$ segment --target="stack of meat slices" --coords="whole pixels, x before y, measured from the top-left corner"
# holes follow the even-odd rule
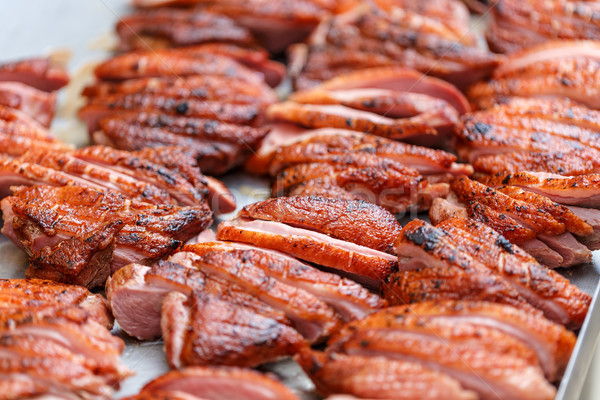
[[[550,191],[575,192],[583,192],[580,197],[575,194],[572,198],[584,201],[585,206],[592,198],[591,193],[597,191],[598,182],[592,183],[592,187],[586,185],[590,177],[565,177],[532,173],[519,173],[515,174],[484,179],[490,182],[496,189],[464,177],[456,178],[451,184],[453,194],[446,199],[436,199],[430,210],[430,218],[435,224],[454,216],[467,217],[486,224],[505,236],[512,243],[517,244],[542,263],[552,268],[578,265],[592,261],[592,250],[600,249],[600,210],[571,205],[573,203],[559,198],[561,196],[546,196],[543,189],[537,191],[535,185],[544,186]],[[520,186],[518,182],[527,182]],[[581,190],[577,182],[581,184]]]
[[[487,110],[466,114],[463,118],[463,128],[457,131],[457,148],[460,158],[473,164],[476,171],[485,174],[514,173],[524,171],[553,173],[563,175],[583,175],[600,171],[600,141],[598,137],[600,130],[600,112],[572,102],[568,100],[513,98],[506,104],[494,107]]]
[[[186,45],[209,41],[226,41],[244,44],[254,38],[272,54],[283,54],[290,44],[299,42],[306,38],[322,19],[333,13],[339,13],[358,3],[360,0],[280,0],[275,2],[264,0],[134,0],[133,4],[138,7],[149,8],[169,6],[196,6],[182,12],[171,12],[170,8],[159,9],[151,15],[156,26],[149,26],[150,22],[139,22],[140,18],[124,19],[126,23],[133,22],[133,30],[138,33],[152,36],[151,44],[156,43],[156,37],[166,37],[170,44]],[[178,28],[167,27],[167,21],[178,24]],[[135,17],[146,19],[148,14],[139,14]],[[129,33],[122,34],[119,30],[122,39],[129,37]],[[164,44],[165,40],[160,40],[158,44]]]
[[[44,127],[49,127],[55,112],[56,98],[55,91],[66,85],[69,79],[64,69],[50,58],[35,58],[0,64],[0,104],[3,115],[5,106],[28,115]],[[7,120],[3,116],[2,120]]]
[[[409,8],[393,7],[389,10],[383,10],[363,4],[343,14],[324,20],[308,39],[306,44],[294,45],[290,50],[289,68],[297,89],[306,89],[314,87],[319,83],[344,73],[361,69],[385,66],[402,66],[416,69],[424,73],[447,80],[462,88],[489,76],[499,61],[499,57],[481,49],[474,44],[472,36],[459,33],[451,29],[434,17],[429,17],[433,9],[438,19],[440,11],[434,7],[423,10],[426,14],[419,14],[418,2],[413,2],[414,6]],[[458,12],[460,18],[454,18],[444,15],[443,20],[467,23],[463,10]],[[455,5],[441,8],[443,10],[458,10],[463,6],[453,0],[440,3],[450,3]],[[465,25],[461,31],[469,30]]]
[[[491,8],[492,17],[486,33],[488,44],[493,51],[503,53],[510,53],[537,45],[554,39],[600,39],[600,27],[597,21],[597,14],[600,10],[600,6],[595,2],[589,1],[555,0],[529,0],[525,1],[513,0],[496,0]]]
[[[12,196],[4,198],[1,203],[4,222],[2,232],[30,256],[30,265],[26,275],[32,278],[45,278],[61,282],[78,284],[92,288],[103,285],[110,273],[131,262],[149,262],[172,254],[186,241],[212,224],[212,214],[204,202],[201,206],[185,207],[165,204],[157,205],[136,201],[111,191],[67,185],[63,187],[37,186],[17,190]]]
[[[551,320],[574,329],[581,327],[592,299],[558,273],[543,266],[519,247],[510,243],[505,237],[482,223],[464,218],[451,218],[434,227],[425,221],[414,220],[407,224],[396,241],[395,250],[399,257],[398,272],[389,277],[383,288],[384,297],[392,304],[403,304],[434,300],[455,300],[462,299],[502,303],[517,307],[534,315],[542,313]]]
[[[286,102],[273,105],[268,109],[268,117],[274,121],[283,121],[300,125],[312,129],[325,127],[347,129],[373,134],[391,139],[441,147],[447,144],[447,139],[458,124],[460,116],[470,110],[467,100],[454,86],[438,79],[425,76],[414,70],[396,67],[386,67],[358,71],[339,76],[322,84],[315,88],[293,93]]]
[[[170,372],[153,380],[146,385],[138,395],[129,397],[123,400],[230,400],[234,399],[271,400],[300,400],[288,388],[272,377],[253,370],[229,367],[191,367],[182,370]]]
[[[13,279],[0,281],[0,383],[3,389],[2,397],[10,399],[39,398],[71,398],[101,399],[112,398],[114,388],[118,389],[121,381],[132,374],[118,358],[125,347],[123,341],[110,335],[109,330],[112,326],[112,317],[108,312],[104,298],[92,294],[84,288],[47,281]]]
[[[26,149],[34,146],[51,150],[67,150],[71,147],[52,138],[47,129],[51,122],[54,115],[56,102],[56,95],[55,91],[68,83],[68,77],[65,71],[46,58],[36,58],[0,64],[0,153],[3,157],[20,155]]]
[[[509,97],[528,97],[567,98],[594,109],[600,109],[600,92],[598,74],[600,67],[600,42],[594,41],[551,41],[514,54],[509,57],[494,70],[492,78],[489,82],[480,82],[472,86],[468,91],[469,99],[479,108],[487,108],[497,103],[506,102]]]
[[[140,51],[118,55],[98,66],[95,72],[99,82],[85,89],[84,93],[90,100],[79,112],[79,117],[86,121],[94,142],[126,150],[140,150],[144,148],[171,145],[181,146],[195,152],[203,172],[213,175],[222,173],[241,164],[259,145],[267,130],[260,128],[266,106],[276,101],[275,92],[264,83],[263,78],[271,72],[273,62],[268,60],[266,52],[256,49],[244,48],[229,44],[211,43],[197,46],[175,49]]]
[[[393,241],[399,235],[401,227],[392,214],[380,207],[363,201],[324,198],[311,196],[296,196],[271,199],[244,207],[238,214],[237,219],[222,222],[217,229],[217,239],[222,240],[240,242],[282,252],[349,277],[370,288],[378,288],[386,277],[395,270],[397,261],[392,248]]]
[[[235,200],[232,195],[222,183],[214,178],[205,176],[201,173],[194,154],[188,150],[175,146],[153,148],[132,152],[118,150],[104,146],[93,146],[71,151],[47,148],[31,143],[18,147],[12,146],[13,153],[20,154],[17,158],[5,153],[0,163],[0,172],[3,178],[0,188],[0,197],[10,196],[12,186],[36,185],[67,186],[79,186],[119,193],[134,200],[157,205],[175,205],[206,208],[208,203],[216,214],[227,213],[235,210]]]
[[[350,323],[331,338],[324,353],[305,349],[298,358],[306,373],[312,378],[320,393],[326,395],[344,393],[363,398],[450,400],[472,400],[479,399],[552,400],[556,394],[556,389],[550,382],[558,381],[566,367],[575,344],[575,335],[540,315],[527,313],[510,306],[474,301],[439,301],[387,308],[359,321]]]
[[[380,297],[371,293],[355,282],[315,268],[277,251],[232,242],[206,242],[185,246],[182,251],[149,267],[133,264],[118,271],[107,283],[106,292],[114,315],[121,328],[130,335],[147,340],[163,335],[167,359],[173,368],[185,366],[210,364],[244,366],[254,366],[298,352],[305,342],[317,344],[334,332],[342,322],[361,318],[387,305]]]

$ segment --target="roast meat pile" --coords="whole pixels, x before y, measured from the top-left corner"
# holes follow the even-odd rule
[[[75,148],[50,134],[58,90],[69,82],[64,68],[48,57],[0,64],[0,201],[4,235],[25,252],[29,263],[22,279],[0,280],[0,399],[112,399],[121,382],[134,373],[119,360],[126,343],[109,331],[130,341],[161,341],[170,371],[146,384],[131,400],[298,400],[301,394],[262,372],[288,357],[296,361],[315,387],[315,396],[335,400],[554,400],[593,298],[569,280],[571,273],[592,274],[592,251],[600,249],[600,132],[598,11],[593,1],[323,0],[133,0],[134,10],[115,25],[118,42],[113,56],[95,67],[93,81],[83,91],[84,106],[78,112],[93,145]],[[238,208],[234,194],[214,175],[226,175],[223,181],[244,184],[262,179],[270,184],[270,195]],[[469,10],[490,16],[482,37],[472,29],[483,17],[470,15]]]

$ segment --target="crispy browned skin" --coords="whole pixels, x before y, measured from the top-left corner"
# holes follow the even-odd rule
[[[436,400],[442,398],[450,400],[471,400],[477,398],[476,394],[470,391],[464,390],[458,382],[448,376],[430,369],[417,362],[402,361],[389,359],[385,357],[370,357],[332,353],[323,353],[306,349],[299,353],[297,360],[316,386],[319,392],[325,396],[342,393],[354,395],[360,398],[381,399],[416,400]]]
[[[596,41],[586,41],[554,40],[532,47],[516,53],[507,58],[493,73],[493,79],[487,82],[479,82],[471,87],[468,92],[468,96],[477,108],[485,108],[506,101],[512,97],[529,97],[568,98],[593,109],[600,108],[598,97],[599,89],[597,85],[598,71],[598,55],[600,48]]]
[[[339,16],[323,22],[319,29],[315,30],[305,47],[297,47],[293,50],[291,63],[294,67],[297,88],[306,89],[342,73],[365,68],[398,65],[416,69],[448,80],[460,86],[476,81],[489,74],[497,63],[497,57],[471,46],[459,44],[455,40],[427,30],[415,31],[414,20],[389,13],[378,13],[366,7],[351,11],[352,15]],[[386,39],[386,45],[382,52],[381,41]]]
[[[505,290],[507,294],[516,290],[517,294],[516,301],[521,302],[525,300],[533,306],[543,311],[546,316],[552,320],[576,329],[582,324],[591,301],[590,297],[559,274],[539,264],[529,255],[492,229],[480,223],[460,218],[455,218],[445,222],[438,228],[429,225],[423,221],[415,220],[406,225],[396,243],[396,250],[399,255],[399,270],[408,270],[403,264],[410,261],[419,263],[417,268],[440,267],[446,265],[452,265],[466,271],[483,271],[487,269],[503,278],[509,286]],[[473,291],[486,289],[479,286],[474,286]],[[438,265],[428,265],[433,260],[437,260]],[[425,253],[432,257],[429,262],[425,257]],[[414,250],[420,249],[424,254]]]
[[[172,253],[186,240],[194,236],[212,223],[211,213],[206,205],[199,207],[156,206],[145,203],[132,202],[121,195],[110,192],[101,192],[93,189],[69,186],[57,188],[44,186],[33,186],[19,191],[13,196],[4,199],[2,204],[5,221],[3,232],[30,255],[31,268],[27,271],[28,277],[48,278],[69,283],[77,283],[91,287],[102,285],[110,272],[134,260],[155,259]]]
[[[581,326],[591,301],[588,295],[572,284],[560,274],[539,264],[532,257],[517,246],[511,244],[499,234],[492,229],[480,223],[459,218],[455,218],[446,221],[439,225],[442,230],[457,238],[468,238],[472,241],[462,240],[462,249],[475,257],[495,272],[500,274],[513,283],[529,289],[532,293],[519,289],[523,297],[534,306],[542,310],[547,317],[575,329]],[[477,247],[482,250],[476,252]]]
[[[514,0],[498,0],[491,9],[493,18],[486,36],[491,49],[496,52],[512,53],[550,40],[561,39],[586,39],[591,40],[600,38],[600,30],[592,17],[598,11],[594,3],[582,2],[575,3],[560,1],[553,1],[549,2],[537,0],[529,1],[525,3]]]
[[[19,110],[27,114],[44,126],[49,127],[55,112],[56,100],[56,93],[47,93],[20,82],[0,82],[0,104],[9,107]]]
[[[525,301],[511,285],[507,284],[503,277],[497,275],[488,270],[466,269],[451,265],[445,265],[398,272],[391,275],[382,287],[382,295],[392,305],[402,305],[418,303],[429,301],[450,300],[462,300],[485,301],[510,305],[534,313],[540,312]]]
[[[337,191],[331,191],[330,185],[346,192],[348,198],[367,201],[383,207],[392,213],[403,213],[411,209],[428,210],[434,198],[446,196],[449,190],[448,185],[444,183],[431,186],[420,176],[411,176],[403,172],[407,170],[400,164],[383,159],[379,160],[374,159],[372,165],[358,166],[352,165],[353,157],[345,156],[334,156],[335,161],[331,163],[316,163],[300,164],[287,168],[280,172],[272,186],[272,196],[288,195],[303,195],[305,186],[313,184],[308,195],[337,199]]]
[[[256,366],[262,363],[272,361],[284,356],[294,354],[303,343],[302,338],[292,327],[275,320],[261,310],[257,310],[256,305],[246,307],[237,297],[234,301],[226,294],[218,296],[197,291],[193,293],[190,299],[180,293],[170,293],[163,303],[161,322],[167,355],[170,364],[175,367],[202,365]],[[261,308],[269,308],[263,303]]]
[[[464,388],[476,391],[480,397],[492,399],[496,396],[521,399],[554,399],[556,389],[546,381],[536,352],[524,341],[509,328],[497,327],[497,318],[492,317],[489,324],[477,322],[477,318],[470,320],[461,316],[454,318],[443,314],[444,305],[434,303],[423,303],[421,309],[426,310],[432,307],[431,315],[421,315],[418,307],[415,311],[409,306],[388,308],[359,321],[349,324],[330,340],[328,351],[363,356],[379,356],[402,360],[407,358],[418,361],[448,374],[458,380]],[[483,313],[487,308],[507,307],[482,302]],[[469,306],[459,303],[449,303],[459,308]],[[475,371],[478,379],[470,379]],[[518,327],[521,321],[517,320],[513,324]],[[476,312],[465,315],[476,316]],[[523,333],[528,333],[524,329],[520,328]]]
[[[452,181],[451,185],[452,189],[460,201],[465,202],[476,200],[481,204],[499,212],[505,212],[521,221],[525,222],[526,226],[534,230],[538,234],[542,233],[552,235],[563,234],[566,230],[565,224],[556,219],[553,214],[547,211],[543,206],[538,206],[539,200],[535,203],[525,200],[516,199],[483,184],[465,177],[458,177]],[[555,208],[559,208],[558,203]],[[560,214],[560,209],[556,211]]]
[[[262,138],[269,132],[265,129],[227,123],[214,120],[163,115],[155,113],[128,113],[105,118],[99,122],[102,134],[93,136],[94,141],[99,144],[105,144],[125,150],[141,150],[147,147],[180,146],[196,153],[198,165],[204,173],[215,175],[221,174],[241,164],[260,145]]]
[[[172,371],[155,379],[144,386],[141,392],[142,395],[164,392],[173,392],[178,395],[187,394],[195,397],[199,394],[207,400],[220,400],[233,397],[261,400],[277,399],[282,400],[299,400],[296,396],[284,385],[270,376],[254,370],[228,367],[192,367],[177,371]]]
[[[415,110],[416,115],[412,116],[410,114],[405,118],[394,118],[385,114],[393,105],[399,107],[397,99],[391,98],[380,100],[389,102],[390,106],[383,104],[365,108],[363,104],[377,104],[378,99],[357,99],[357,104],[350,102],[343,104],[337,104],[333,101],[317,98],[303,99],[306,104],[290,101],[272,105],[268,110],[268,117],[273,120],[295,123],[308,128],[323,128],[327,127],[356,130],[396,140],[416,140],[428,136],[435,136],[443,130],[451,129],[458,121],[458,116],[454,109],[446,103],[433,100],[427,110],[421,113]],[[374,107],[381,107],[381,115],[372,113]]]
[[[185,246],[184,250],[191,251],[200,256],[207,262],[215,263],[219,256],[224,257],[222,263],[241,265],[250,263],[253,268],[259,268],[272,278],[295,287],[305,290],[336,309],[344,321],[359,319],[386,305],[385,301],[375,294],[371,293],[355,282],[337,275],[319,270],[284,254],[255,247],[223,242],[208,242],[200,244]]]
[[[585,207],[597,207],[599,202],[598,197],[598,189],[600,182],[600,174],[590,174],[578,176],[566,176],[542,173],[524,172],[519,172],[512,174],[499,174],[482,178],[482,181],[493,187],[498,187],[506,185],[516,186],[532,192],[538,193],[562,204],[569,205],[577,205]]]
[[[48,58],[32,58],[6,63],[0,64],[0,81],[15,81],[24,83],[28,85],[48,92],[60,89],[68,83],[69,77],[64,69],[56,65]]]
[[[381,208],[365,202],[357,201],[343,201],[313,197],[298,197],[271,199],[246,206],[240,211],[239,216],[262,220],[282,222],[296,227],[305,228],[326,234],[338,239],[349,241],[356,244],[392,254],[393,242],[400,232],[401,227],[393,216]]]
[[[150,42],[153,48],[186,46],[209,42],[227,42],[245,45],[253,44],[253,37],[248,30],[238,25],[228,17],[199,9],[188,9],[159,8],[154,10],[139,10],[120,19],[115,28],[120,39],[120,50],[126,51],[136,49],[145,48]]]
[[[18,308],[39,309],[50,307],[59,307],[78,306],[86,310],[93,319],[100,324],[110,329],[112,328],[113,318],[109,313],[106,301],[101,295],[93,294],[83,287],[72,285],[67,285],[52,281],[36,279],[0,279],[0,308],[7,312]]]
[[[235,76],[250,82],[257,82],[258,78],[249,70],[228,57],[206,51],[200,46],[184,49],[171,49],[152,51],[139,51],[116,56],[98,66],[95,70],[97,78],[105,80],[113,80],[117,81],[131,79],[148,77],[202,75],[228,75]]]

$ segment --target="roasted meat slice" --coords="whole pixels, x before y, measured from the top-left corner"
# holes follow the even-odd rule
[[[79,307],[87,311],[91,319],[110,330],[113,325],[113,318],[108,309],[106,301],[101,295],[91,293],[82,286],[68,285],[46,280],[34,279],[0,279],[0,308],[5,312],[11,312],[18,309],[27,309],[32,310],[55,307],[59,308],[73,306]]]
[[[344,321],[359,319],[386,305],[380,297],[371,293],[356,283],[348,279],[342,278],[337,275],[319,270],[282,253],[237,243],[225,242],[204,242],[197,245],[189,246],[185,248],[208,260],[214,260],[219,256],[224,257],[223,264],[251,263],[253,267],[261,269],[272,278],[286,284],[309,292],[335,309],[340,315]]]
[[[415,220],[406,225],[396,243],[396,251],[399,255],[399,269],[403,271],[447,265],[452,265],[466,271],[481,271],[483,267],[504,278],[519,294],[518,300],[524,299],[533,306],[544,312],[547,318],[575,329],[581,326],[590,303],[590,297],[557,273],[539,264],[529,255],[489,227],[473,221],[458,218],[449,220],[438,227],[434,227],[423,221]]]
[[[5,81],[20,82],[43,91],[51,92],[60,89],[68,83],[69,79],[65,70],[49,58],[33,58],[0,64],[0,81]]]
[[[598,193],[597,192],[600,179],[600,175],[596,174],[583,175],[579,176],[566,176],[555,174],[540,172],[520,172],[512,174],[500,174],[484,178],[483,182],[493,187],[498,187],[506,185],[515,186],[530,192],[536,193],[544,196],[560,204],[594,208],[600,205]]]
[[[0,319],[0,350],[2,354],[2,361],[0,366],[2,386],[8,390],[8,398],[24,398],[48,395],[68,396],[80,396],[92,398],[99,398],[112,395],[113,388],[118,388],[121,381],[131,375],[131,371],[120,362],[119,357],[125,346],[122,340],[112,336],[105,326],[101,325],[84,309],[74,306],[62,306],[50,304],[44,308],[18,308],[10,310],[4,310]]]
[[[120,38],[119,50],[126,51],[137,49],[146,49],[148,45],[155,49],[167,47],[177,47],[194,45],[211,42],[225,42],[243,45],[251,45],[254,40],[251,33],[245,28],[240,26],[233,20],[223,15],[217,14],[197,8],[184,9],[172,8],[158,8],[151,10],[139,10],[120,19],[116,26],[116,31]]]
[[[149,77],[203,75],[212,75],[234,77],[258,84],[264,78],[273,80],[273,74],[281,68],[277,63],[268,60],[268,55],[264,51],[243,48],[232,45],[211,43],[203,45],[174,49],[153,50],[139,51],[118,55],[98,66],[95,70],[96,77],[103,80],[122,80]]]
[[[399,234],[400,226],[390,213],[379,207],[362,201],[329,199],[299,196],[297,197],[272,199],[245,207],[235,221],[226,221],[220,224],[217,231],[217,237],[221,240],[249,243],[257,246],[280,251],[312,263],[329,268],[371,287],[379,287],[381,281],[395,269],[395,258],[389,254],[394,238]]]
[[[531,0],[524,2],[513,0],[497,0],[490,9],[493,17],[486,35],[492,51],[510,53],[529,48],[544,42],[559,39],[583,39],[596,40],[600,38],[600,29],[594,19],[599,7],[594,2],[580,1],[567,1],[555,0],[551,1]]]
[[[276,93],[264,83],[260,82],[244,80],[243,77],[212,75],[193,75],[189,76],[172,76],[150,77],[126,80],[122,82],[100,81],[84,88],[82,94],[91,99],[101,97],[139,93],[152,94],[161,94],[180,98],[184,97],[202,100],[218,100],[236,102],[273,104],[277,101]]]
[[[26,137],[45,138],[51,138],[51,135],[45,127],[31,116],[17,109],[4,105],[0,104],[0,125],[3,132],[10,133],[23,133]]]
[[[125,150],[141,150],[148,147],[178,146],[194,153],[198,164],[202,172],[213,175],[219,175],[243,163],[259,146],[263,137],[269,132],[265,129],[221,122],[216,120],[163,115],[155,113],[129,113],[125,115],[117,115],[101,120],[100,125],[101,131],[95,132],[92,136],[95,143],[114,147]]]
[[[545,378],[536,351],[528,346],[536,341],[524,327],[515,334],[513,326],[519,327],[521,320],[511,321],[503,327],[495,317],[479,323],[478,312],[454,317],[436,313],[437,308],[446,308],[438,303],[422,303],[422,309],[432,308],[431,315],[422,315],[410,306],[388,308],[359,321],[350,323],[336,334],[329,342],[328,352],[347,354],[351,356],[380,357],[402,361],[415,361],[426,367],[445,374],[457,380],[463,388],[475,392],[483,399],[504,398],[523,399],[553,399],[557,391]],[[460,303],[451,303],[450,308],[468,307]],[[499,307],[488,303],[481,303],[484,311],[488,306]]]
[[[331,193],[331,187],[338,188],[346,193],[347,198],[366,201],[378,205],[395,214],[416,210],[428,210],[433,200],[438,197],[445,197],[449,191],[449,187],[447,183],[430,184],[423,178],[401,164],[388,160],[374,158],[363,164],[360,157],[342,156],[335,156],[326,162],[297,164],[280,172],[272,186],[272,196],[290,195],[294,193],[298,195],[303,194],[307,187],[311,194],[327,198],[336,198],[337,192]]]
[[[431,149],[390,140],[372,135],[343,129],[328,128],[290,133],[289,138],[285,133],[289,125],[274,125],[259,150],[246,164],[247,169],[254,173],[275,175],[285,168],[295,164],[315,162],[331,162],[333,158],[345,155],[350,156],[354,159],[367,160],[372,158],[385,159],[400,163],[419,172],[423,175],[456,175],[460,174],[469,175],[473,172],[469,164],[457,164],[455,155],[444,151]]]
[[[306,45],[297,45],[292,49],[290,62],[292,76],[298,89],[306,89],[314,86],[321,82],[346,72],[375,67],[400,66],[412,68],[449,81],[460,87],[464,87],[489,75],[498,62],[498,57],[471,45],[457,43],[456,39],[432,30],[429,25],[423,23],[423,19],[403,12],[383,12],[363,5],[347,12],[322,21],[320,26],[313,32]]]
[[[559,40],[548,42],[511,55],[495,70],[490,81],[477,83],[469,89],[468,96],[474,105],[480,108],[486,108],[512,97],[534,97],[567,98],[594,109],[600,108],[600,103],[598,99],[597,73],[600,51],[600,45],[594,41],[578,41]]]
[[[196,268],[210,276],[214,276],[239,287],[243,290],[271,307],[284,313],[296,330],[312,343],[317,342],[328,336],[338,327],[341,320],[339,316],[332,307],[308,291],[277,279],[250,260],[246,256],[239,257],[235,254],[221,251],[221,252],[202,251],[203,244],[184,246],[181,253],[171,256],[170,260],[192,268]],[[200,254],[196,253],[196,248],[200,248]]]
[[[426,367],[418,362],[389,359],[385,357],[373,357],[335,353],[323,353],[307,349],[301,352],[297,358],[298,362],[309,376],[321,394],[328,395],[343,393],[353,395],[361,399],[431,400],[437,400],[442,398],[448,400],[473,400],[478,398],[475,393],[462,388],[459,382],[449,376]]]
[[[141,339],[152,339],[163,334],[168,362],[173,366],[216,364],[246,366],[253,366],[295,353],[303,342],[302,336],[290,326],[290,322],[284,313],[271,307],[248,293],[241,287],[215,276],[207,274],[192,266],[184,266],[178,263],[162,261],[150,267],[132,264],[117,272],[107,283],[107,295],[116,320],[124,331]]]
[[[5,131],[2,123],[0,120],[0,154],[4,160],[8,159],[12,157],[17,157],[22,155],[29,150],[34,149],[43,149],[47,151],[72,151],[74,146],[47,138],[41,138],[31,137],[28,135],[32,132],[27,129],[21,129],[23,126],[15,127],[15,130],[10,129]],[[10,122],[6,125],[12,125]],[[22,136],[20,132],[24,133]]]
[[[47,278],[68,283],[76,283],[91,287],[102,285],[110,273],[131,262],[153,260],[171,254],[185,241],[196,235],[212,223],[211,213],[206,205],[199,207],[158,206],[132,201],[118,194],[98,191],[93,189],[69,186],[59,188],[44,186],[35,186],[20,190],[2,201],[4,223],[3,232],[30,256],[30,268],[27,273],[29,277]]]
[[[92,133],[100,127],[99,123],[103,118],[118,115],[123,112],[139,112],[158,113],[173,116],[181,116],[220,121],[237,124],[254,125],[260,124],[262,117],[262,108],[259,104],[245,103],[222,102],[218,100],[202,100],[185,97],[173,97],[167,94],[155,94],[136,93],[123,95],[111,95],[92,99],[89,103],[80,109],[78,113],[79,118],[86,122],[89,132]]]
[[[199,400],[244,400],[248,399],[259,400],[299,400],[296,396],[285,386],[273,378],[253,370],[229,367],[191,367],[177,371],[172,371],[146,384],[138,396],[134,396],[128,400],[164,399]]]
[[[20,82],[0,82],[0,104],[9,107],[20,110],[33,118],[46,127],[49,126],[54,115],[56,103],[56,94],[42,91]]]

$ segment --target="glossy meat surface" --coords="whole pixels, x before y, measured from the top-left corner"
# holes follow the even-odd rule
[[[57,90],[61,88],[67,84],[69,80],[67,73],[62,67],[58,66],[49,58],[31,58],[0,64],[0,81],[5,81],[20,82],[38,89],[49,92]]]

